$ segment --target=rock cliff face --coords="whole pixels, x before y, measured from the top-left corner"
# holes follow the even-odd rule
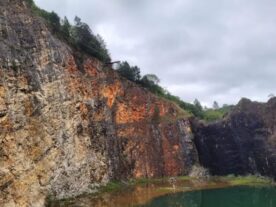
[[[195,120],[193,124],[193,129],[195,136],[195,142],[198,150],[200,161],[205,167],[210,169],[211,173],[218,175],[237,174],[241,175],[248,174],[258,174],[276,178],[276,98],[272,98],[268,103],[262,103],[252,102],[246,99],[242,99],[232,112],[223,120],[212,124],[206,125]]]
[[[198,163],[197,152],[194,146],[190,123],[186,118],[185,113],[171,103],[156,97],[144,89],[119,77],[113,70],[104,67],[102,63],[92,58],[79,54],[49,32],[42,19],[34,16],[23,1],[17,0],[1,0],[0,5],[0,206],[7,207],[43,206],[45,197],[51,195],[61,198],[92,191],[99,185],[107,182],[112,179],[119,179],[133,177],[173,176],[187,174],[193,165]]]
[[[270,100],[267,104],[256,103],[243,99],[227,117],[218,122],[207,125],[195,120],[189,121],[186,114],[174,104],[155,96],[146,90],[118,76],[116,72],[94,59],[74,50],[50,33],[42,19],[34,16],[23,0],[0,0],[0,206],[7,207],[43,206],[46,195],[51,195],[60,198],[68,197],[91,191],[113,179],[186,175],[199,161],[214,174],[220,175],[233,174],[261,174],[276,178],[276,98]]]

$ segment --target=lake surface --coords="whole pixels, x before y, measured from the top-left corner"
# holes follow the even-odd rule
[[[115,191],[109,192],[104,192],[94,195],[84,195],[76,198],[58,201],[52,201],[48,203],[47,207],[276,207],[276,189],[275,185],[265,185],[258,183],[249,183],[251,186],[235,186],[227,181],[223,180],[211,180],[207,181],[197,180],[177,180],[174,187],[166,180],[140,185],[123,187]]]
[[[144,205],[140,205],[140,207],[276,207],[276,188],[268,187],[230,187],[228,188],[203,190],[188,192],[177,193],[159,197]]]

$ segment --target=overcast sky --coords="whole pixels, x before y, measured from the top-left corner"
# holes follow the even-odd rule
[[[140,67],[143,74],[153,73],[160,77],[162,86],[166,88],[172,93],[180,97],[185,101],[191,102],[197,97],[203,104],[210,105],[215,100],[221,105],[225,103],[230,104],[235,103],[242,97],[247,97],[253,100],[266,101],[271,93],[276,94],[276,0],[270,0],[133,0],[35,0],[40,7],[50,11],[55,10],[61,17],[66,16],[72,21],[75,15],[79,16],[83,21],[89,24],[93,32],[101,34],[104,38],[111,53],[113,60],[126,60],[132,64]]]

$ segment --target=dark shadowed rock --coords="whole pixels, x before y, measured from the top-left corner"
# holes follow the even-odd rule
[[[195,142],[198,150],[200,161],[205,167],[209,168],[212,174],[220,175],[235,174],[241,175],[248,174],[259,174],[276,178],[276,98],[272,98],[266,103],[262,103],[252,102],[247,99],[242,99],[229,115],[221,121],[209,124],[193,120],[193,129],[195,136]]]

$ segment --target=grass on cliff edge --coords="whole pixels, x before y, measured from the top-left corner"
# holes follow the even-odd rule
[[[261,185],[268,185],[273,184],[273,180],[269,178],[265,177],[251,175],[245,176],[238,176],[228,175],[230,176],[220,177],[218,178],[222,181],[228,182],[231,185],[235,186],[244,185],[252,186]]]

